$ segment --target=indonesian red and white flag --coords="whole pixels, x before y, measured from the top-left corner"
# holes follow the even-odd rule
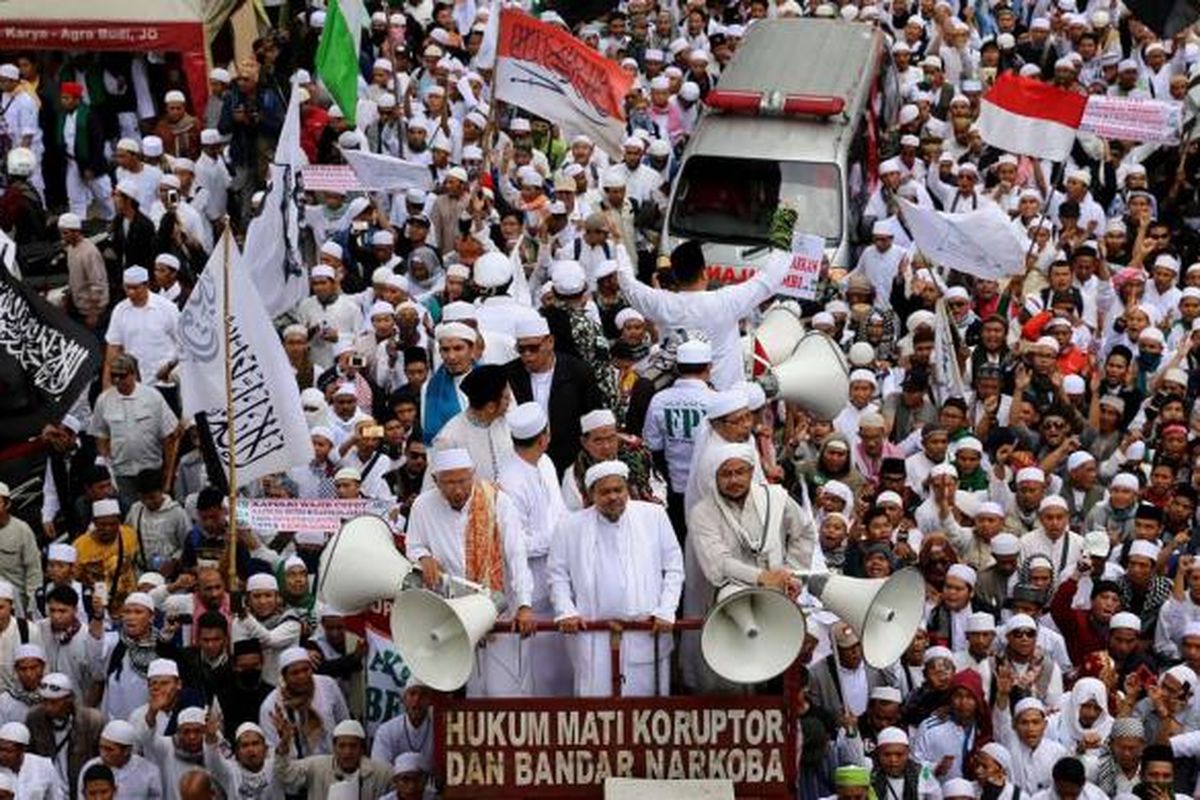
[[[495,76],[495,97],[558,124],[566,135],[585,134],[610,153],[620,153],[624,136],[624,99],[633,81],[619,66],[559,27],[541,22],[518,10],[505,8],[501,13]]]
[[[980,134],[985,142],[1004,151],[1057,161],[1065,161],[1071,150],[1087,104],[1087,96],[1061,89],[1032,78],[1003,74],[982,99],[979,121]]]

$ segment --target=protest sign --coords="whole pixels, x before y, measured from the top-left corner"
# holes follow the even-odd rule
[[[798,232],[793,235],[792,244],[792,255],[788,271],[778,293],[800,299],[813,300],[816,295],[816,285],[819,279],[824,256],[825,240],[820,236]]]
[[[240,526],[247,526],[256,530],[271,530],[291,532],[321,532],[329,534],[335,533],[345,521],[357,516],[368,514],[388,519],[392,506],[387,500],[360,499],[352,500],[330,499],[259,499],[239,498],[237,508],[237,521]]]
[[[1092,95],[1088,99],[1080,129],[1105,138],[1141,142],[1173,144],[1178,142],[1181,123],[1182,104],[1178,102],[1102,95]]]
[[[403,697],[411,672],[393,646],[389,635],[380,633],[369,624],[364,631],[368,644],[366,699],[364,710],[364,724],[369,736],[374,736],[376,730],[382,723],[405,713]]]

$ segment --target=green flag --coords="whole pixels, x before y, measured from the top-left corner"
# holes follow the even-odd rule
[[[359,74],[359,51],[362,28],[367,16],[362,0],[329,0],[325,24],[320,38],[315,60],[317,73],[350,124],[355,124]]]

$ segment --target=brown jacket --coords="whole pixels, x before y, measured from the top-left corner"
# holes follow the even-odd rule
[[[68,771],[69,785],[72,789],[78,785],[79,774],[84,764],[98,755],[98,742],[105,723],[103,715],[97,710],[77,705],[71,725],[71,733],[64,747],[68,747]],[[56,752],[53,723],[42,706],[29,711],[26,721],[31,737],[30,752],[55,760]]]

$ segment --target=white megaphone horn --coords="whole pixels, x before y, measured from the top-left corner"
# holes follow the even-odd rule
[[[795,572],[797,576],[805,579],[809,593],[821,601],[824,608],[836,615],[853,629],[862,643],[864,660],[874,668],[883,669],[895,663],[909,646],[923,616],[925,597],[925,581],[918,569],[910,567],[899,570],[888,578],[862,579],[827,573]]]
[[[394,647],[417,678],[433,689],[449,692],[459,690],[467,681],[473,668],[475,648],[479,641],[492,630],[500,610],[487,593],[479,593],[446,599],[431,591],[421,589],[405,591],[397,596],[393,605],[390,624]]]
[[[766,310],[752,338],[754,373],[756,377],[764,374],[772,368],[781,364],[791,356],[804,335],[805,329],[801,319],[801,311],[798,303],[794,301],[778,301]]]
[[[832,419],[846,406],[849,386],[849,372],[845,355],[832,339],[818,331],[804,334],[788,359],[774,367],[759,380],[768,397],[780,397],[788,402],[796,404],[825,419]]]
[[[389,524],[378,516],[363,515],[347,521],[327,544],[321,555],[317,595],[327,603],[343,611],[350,612],[360,610],[380,600],[394,597],[403,589],[406,581],[414,571],[414,565],[397,550]]]
[[[720,677],[735,683],[750,684],[770,680],[785,671],[798,656],[804,641],[806,627],[803,613],[797,604],[784,593],[773,589],[730,584],[720,590],[717,602],[706,617],[701,634],[701,652],[708,667]]]

